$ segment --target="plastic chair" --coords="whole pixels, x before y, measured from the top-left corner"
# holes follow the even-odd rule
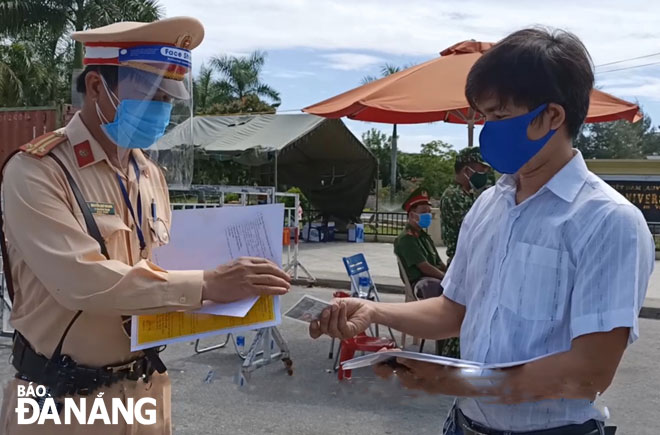
[[[399,271],[400,277],[404,285],[405,302],[412,302],[420,300],[415,293],[413,288],[408,278],[401,260],[397,255],[397,260]],[[401,337],[401,347],[405,349],[406,339],[407,335],[402,332]],[[413,337],[413,344],[415,344],[418,338]]]
[[[340,352],[338,372],[338,380],[350,379],[352,375],[352,371],[342,369],[341,364],[343,362],[352,359],[356,351],[369,352],[376,352],[384,348],[393,349],[397,347],[394,340],[384,337],[371,337],[364,334],[361,334],[353,338],[342,340],[340,346]]]
[[[420,300],[414,290],[408,278],[401,260],[397,255],[397,260],[399,271],[400,276],[404,284],[405,302],[412,302]],[[445,340],[436,340],[436,354],[440,355],[443,345],[444,347]],[[401,344],[402,348],[405,348],[406,334],[402,332],[401,340]],[[425,345],[425,339],[421,339],[419,352],[422,353]],[[413,336],[413,345],[415,345],[418,338]]]
[[[370,286],[368,293],[365,299],[380,301],[379,295],[370,273],[364,254],[360,253],[349,257],[344,257],[342,259],[351,283],[351,297],[359,297],[359,280],[360,276],[365,276],[369,278]]]

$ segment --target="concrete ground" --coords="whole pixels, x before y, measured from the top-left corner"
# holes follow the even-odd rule
[[[232,381],[242,361],[229,348],[196,356],[192,343],[182,343],[170,346],[163,355],[173,382],[173,409],[174,433],[186,435],[226,434],[230,435],[292,434],[315,435],[437,434],[453,399],[404,392],[396,383],[377,380],[369,369],[356,370],[350,382],[338,382],[335,374],[330,372],[331,362],[328,358],[329,339],[310,340],[305,325],[285,319],[280,328],[290,347],[295,373],[290,378],[279,363],[260,369],[254,374],[248,387],[239,389]],[[602,405],[609,407],[613,423],[619,426],[618,435],[657,435],[657,413],[660,408],[660,371],[658,367],[660,352],[660,321],[641,319],[641,338],[628,350],[612,386],[602,398]],[[285,310],[305,293],[326,299],[331,299],[331,289],[295,287],[281,302]],[[10,339],[0,338],[0,361],[9,361]],[[14,375],[7,363],[0,366],[0,380],[3,384]],[[401,301],[402,295],[382,294],[384,301]]]
[[[364,254],[374,281],[378,287],[390,291],[398,289],[402,292],[402,284],[399,277],[398,268],[391,243],[362,243],[358,244],[345,242],[317,243],[308,243],[302,242],[300,246],[299,260],[319,282],[319,285],[336,286],[348,280],[341,258],[360,253]],[[657,261],[649,283],[646,300],[644,304],[647,313],[652,312],[652,316],[646,317],[660,318],[660,261]],[[442,258],[446,260],[446,251],[445,247],[439,247],[438,251]],[[304,274],[300,271],[300,277],[304,279]],[[284,258],[286,261],[286,250]]]

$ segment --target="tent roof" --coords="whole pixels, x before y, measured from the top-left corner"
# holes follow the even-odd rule
[[[195,144],[208,152],[237,152],[259,147],[265,149],[280,150],[309,132],[326,120],[315,115],[301,114],[283,115],[269,114],[265,115],[200,116],[194,117],[193,135]],[[161,149],[167,149],[183,142],[184,133],[189,128],[190,120],[178,126],[165,136],[157,146]]]
[[[271,115],[199,116],[193,118],[192,123],[194,144],[210,154],[224,154],[235,161],[249,166],[260,166],[270,162],[269,151],[277,151],[278,184],[299,187],[317,210],[325,214],[349,220],[359,218],[376,176],[377,164],[375,157],[364,144],[354,136],[341,120],[325,118],[307,114]],[[167,133],[157,144],[159,150],[166,151],[188,142],[191,125],[189,120]]]

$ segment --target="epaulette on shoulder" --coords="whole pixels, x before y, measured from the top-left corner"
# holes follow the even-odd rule
[[[66,135],[61,131],[53,131],[36,138],[29,142],[19,148],[20,150],[38,158],[42,158],[57,146],[67,141]]]

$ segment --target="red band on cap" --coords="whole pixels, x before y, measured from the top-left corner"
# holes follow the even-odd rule
[[[89,47],[103,47],[126,48],[130,48],[138,46],[143,46],[156,45],[169,46],[174,47],[175,45],[171,43],[152,42],[136,41],[132,41],[130,42],[88,42],[84,43],[84,46]]]
[[[119,65],[119,63],[118,58],[86,58],[82,61],[84,65]]]

